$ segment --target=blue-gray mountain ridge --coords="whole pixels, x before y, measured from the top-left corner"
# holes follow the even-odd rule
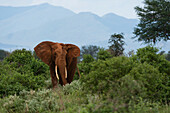
[[[139,48],[141,43],[135,42],[131,39],[133,30],[138,21],[137,19],[129,19],[116,15],[112,13],[109,13],[103,16],[99,16],[95,14],[88,12],[82,12],[77,14],[69,10],[62,7],[50,5],[51,4],[40,4],[40,5],[20,7],[0,6],[0,49],[4,49],[3,48],[1,43],[9,45],[17,45],[31,49],[33,49],[35,45],[42,41],[46,40],[51,41],[67,43],[72,43],[77,45],[80,47],[83,45],[89,45],[91,44],[106,47],[108,47],[108,39],[110,38],[111,34],[123,32],[125,34],[126,50],[127,51]],[[167,44],[165,43],[160,46],[167,48]]]

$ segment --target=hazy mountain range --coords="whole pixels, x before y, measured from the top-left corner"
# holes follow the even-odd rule
[[[131,39],[132,35],[133,29],[138,22],[138,19],[129,19],[116,15],[112,13],[109,13],[101,17],[95,14],[89,12],[75,13],[69,10],[62,7],[54,6],[47,4],[42,4],[34,6],[20,7],[0,6],[0,49],[10,49],[20,47],[24,47],[28,48],[33,49],[35,45],[42,41],[47,40],[58,42],[69,43],[77,44],[80,48],[83,45],[87,45],[91,44],[106,47],[108,46],[108,39],[110,38],[111,34],[124,32],[125,36],[126,48],[127,51],[138,48],[140,44]],[[166,49],[168,48],[167,43],[163,43],[161,46]]]

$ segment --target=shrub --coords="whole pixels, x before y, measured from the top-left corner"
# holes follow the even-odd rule
[[[159,108],[160,110],[161,106],[160,103],[156,103],[149,101],[144,100],[141,98],[139,98],[137,103],[135,103],[131,101],[129,104],[130,105],[128,109],[128,112],[131,113],[148,113],[146,112],[157,113],[157,112],[160,113],[158,112],[163,113],[161,112],[160,112]]]
[[[100,107],[98,108],[97,112],[120,112],[120,113],[124,112],[128,112],[129,107],[131,103],[129,102],[133,101],[133,103],[137,103],[137,101],[140,97],[144,97],[146,96],[145,92],[145,88],[144,88],[142,83],[135,80],[134,79],[133,77],[126,75],[121,78],[116,80],[113,82],[109,82],[110,86],[109,90],[103,94],[102,93],[102,98],[103,98],[101,102],[102,103]]]
[[[112,54],[111,56],[110,52],[107,51],[102,48],[103,49],[99,49],[99,52],[97,54],[97,59],[100,60],[105,60],[112,57]]]
[[[44,87],[45,83],[45,77],[38,75],[40,76],[34,76],[33,73],[29,73],[23,74],[19,73],[11,68],[9,65],[2,65],[2,62],[0,65],[0,97],[2,97],[15,94],[20,94],[18,93],[24,89],[27,90],[33,89],[36,90],[41,88]]]
[[[89,63],[94,61],[94,59],[90,54],[86,54],[84,55],[83,56],[83,61],[81,62],[85,63]]]
[[[0,61],[4,59],[5,57],[9,56],[10,53],[8,51],[2,50],[0,48]]]
[[[71,93],[72,91],[74,92],[74,89],[69,91],[71,91],[71,92],[64,95],[65,91],[61,88],[63,87],[58,87],[56,90],[46,89],[36,91],[32,90],[28,91],[24,90],[22,92],[21,91],[19,96],[13,95],[15,96],[9,96],[11,97],[7,98],[0,99],[0,111],[11,113],[16,112],[20,113],[25,112],[30,113],[41,112],[45,113],[48,112],[52,113],[57,112],[82,112],[84,111],[89,112],[89,109],[91,108],[86,107],[86,103],[88,107],[89,106],[87,103],[87,98],[80,95],[79,94],[80,91],[77,90],[80,89],[75,87],[75,89],[76,93]],[[79,81],[72,83],[74,84],[80,84],[77,82]],[[65,87],[68,87],[69,83],[68,85]]]
[[[148,96],[146,97],[153,100],[161,100],[167,97],[168,96],[167,94],[167,90],[162,87],[163,85],[164,79],[165,81],[165,75],[164,77],[162,73],[160,73],[158,69],[153,67],[153,66],[146,63],[142,63],[144,64],[136,64],[136,66],[130,71],[129,75],[133,77],[134,77],[135,80],[142,82],[147,90],[146,92]]]
[[[137,60],[141,62],[141,63],[145,63],[145,62],[155,67],[156,68],[158,68],[161,73],[166,73],[164,74],[170,75],[170,62],[168,62],[165,58],[165,56],[158,54],[159,49],[155,48],[156,47],[146,46],[148,47],[141,48],[137,50],[136,59],[134,60]]]
[[[158,50],[159,51],[157,48],[149,46],[143,48],[141,48],[137,50],[137,54],[135,55],[131,58],[134,63],[136,62],[140,64],[140,63],[145,64],[141,67],[139,67],[138,72],[136,70],[136,73],[142,73],[144,77],[144,73],[147,79],[149,76],[149,70],[152,72],[154,73],[152,76],[155,74],[155,79],[159,77],[160,77],[156,85],[153,84],[149,82],[148,82],[150,86],[154,87],[155,86],[156,88],[158,83],[159,84],[160,81],[162,81],[162,83],[160,83],[158,92],[162,92],[161,95],[163,95],[159,98],[158,99],[164,100],[164,101],[169,99],[169,91],[168,91],[170,88],[170,78],[169,80],[170,72],[170,62],[166,60],[164,55],[158,54]],[[155,91],[155,88],[151,88],[152,90],[151,92]],[[135,66],[134,68],[133,72],[135,70]],[[150,65],[152,66],[148,66],[148,64]],[[143,68],[145,69],[147,70],[144,70],[143,69]],[[146,69],[149,68],[149,69],[150,70]],[[141,72],[142,70],[143,70],[143,72]],[[148,74],[146,74],[147,72]],[[151,74],[150,76],[151,78]],[[153,86],[151,85],[155,85]],[[154,68],[156,69],[153,69]],[[156,71],[153,71],[154,70]]]
[[[79,80],[75,80],[70,84],[66,84],[63,88],[63,92],[64,90],[65,94],[72,93],[74,93],[78,91],[79,93],[81,91],[82,87],[82,85],[81,85]]]
[[[14,63],[14,62],[18,64],[14,66],[16,66],[16,68],[22,66],[26,64],[29,64],[30,63],[32,58],[33,58],[32,53],[31,51],[27,51],[26,49],[21,49],[23,50],[16,50],[11,53],[10,56],[6,57],[5,60],[6,61],[10,63]]]
[[[20,50],[16,50],[11,53],[10,56],[6,57],[3,62],[0,63],[0,93],[1,91],[0,95],[1,97],[11,95],[16,93],[18,95],[20,91],[24,90],[22,89],[29,90],[31,89],[36,90],[40,89],[46,85],[45,80],[49,79],[50,77],[49,71],[49,67],[45,64],[39,60],[34,58],[31,52],[24,49]]]
[[[104,92],[108,90],[110,86],[109,85],[110,82],[113,82],[118,79],[128,74],[132,67],[131,62],[127,57],[115,57],[111,59],[107,59],[106,61],[101,60],[97,60],[99,61],[93,63],[91,67],[90,72],[88,75],[84,76],[81,78],[81,82],[84,83],[84,88],[88,91],[95,93],[100,92]]]
[[[4,63],[6,64],[10,64],[11,68],[15,69],[18,72],[22,74],[27,73],[33,72],[35,76],[36,75],[45,74],[42,76],[47,77],[47,74],[49,74],[49,68],[46,64],[42,62],[38,59],[35,59],[32,54],[32,52],[24,49],[21,50],[16,50],[11,53],[10,56],[5,58]]]

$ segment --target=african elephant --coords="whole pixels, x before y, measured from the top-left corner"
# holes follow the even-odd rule
[[[53,88],[57,87],[58,80],[61,85],[64,85],[68,83],[71,83],[73,79],[77,65],[77,57],[80,56],[80,49],[76,45],[70,44],[56,43],[48,41],[44,41],[44,42],[39,43],[34,49],[36,53],[37,56],[45,63],[50,67],[50,71]]]

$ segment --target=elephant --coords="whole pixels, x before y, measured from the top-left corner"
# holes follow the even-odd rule
[[[73,80],[74,75],[76,70],[77,64],[77,57],[80,56],[80,50],[78,46],[71,44],[66,44],[54,42],[48,41],[44,41],[40,43],[39,43],[34,49],[37,56],[45,63],[50,67],[50,72],[53,88],[56,88],[59,80],[59,84],[63,85],[62,86],[68,83],[71,83]]]

